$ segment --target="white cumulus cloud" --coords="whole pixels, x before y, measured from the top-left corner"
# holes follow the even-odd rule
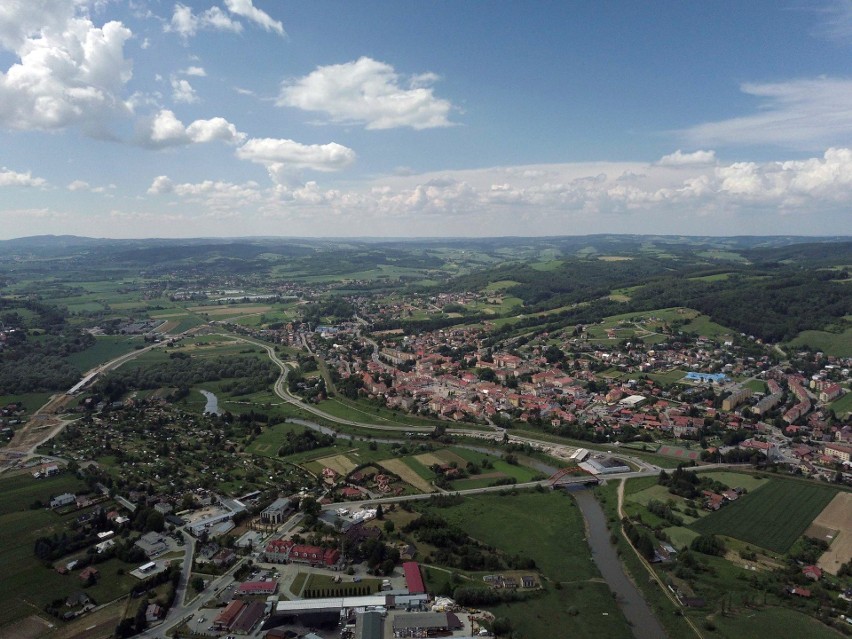
[[[198,101],[197,93],[187,80],[178,78],[173,76],[170,80],[172,91],[172,98],[175,102],[189,104],[194,103]]]
[[[286,35],[282,23],[272,18],[265,12],[253,6],[252,0],[225,0],[225,6],[231,13],[245,18],[257,24],[267,30],[282,36]]]
[[[194,36],[198,31],[203,30],[226,31],[236,33],[241,33],[243,29],[242,24],[232,19],[218,7],[212,7],[198,14],[193,13],[191,8],[182,4],[175,4],[171,22],[164,26],[164,31],[177,33],[184,39]]]
[[[716,160],[715,152],[711,150],[707,151],[701,150],[690,153],[684,153],[679,149],[671,154],[663,156],[658,163],[664,166],[678,166],[691,165],[714,164]]]
[[[259,138],[249,140],[237,150],[237,157],[265,166],[274,180],[279,181],[289,171],[300,169],[308,169],[324,172],[336,171],[345,168],[354,162],[356,155],[352,149],[336,143],[307,145],[288,139]]]
[[[143,143],[152,146],[161,147],[220,141],[231,144],[239,144],[245,139],[246,135],[238,131],[235,125],[220,117],[203,120],[196,120],[186,126],[181,122],[171,110],[162,109],[156,115],[144,135]]]
[[[0,187],[43,187],[47,185],[47,181],[45,179],[32,176],[31,172],[22,173],[7,169],[5,166],[0,169]]]
[[[170,193],[174,192],[174,185],[171,179],[166,176],[162,175],[156,177],[146,192],[150,195],[158,195]]]
[[[277,101],[278,105],[325,113],[335,123],[363,123],[367,129],[386,129],[402,127],[421,129],[451,126],[448,116],[452,108],[450,101],[436,97],[431,86],[437,78],[432,74],[423,74],[406,79],[390,65],[367,57],[363,57],[353,62],[319,67],[306,76],[284,84]]]
[[[79,124],[92,135],[104,135],[107,122],[115,115],[127,116],[130,110],[120,95],[132,74],[132,63],[124,57],[124,45],[133,33],[120,22],[110,21],[99,27],[82,14],[74,2],[51,0],[35,0],[31,2],[3,2],[0,8],[0,48],[12,54],[17,61],[4,71],[0,70],[0,124],[10,128],[25,130],[42,129],[56,129]]]

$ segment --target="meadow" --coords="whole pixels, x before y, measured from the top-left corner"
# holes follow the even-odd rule
[[[848,328],[841,332],[833,332],[813,330],[807,330],[800,333],[792,340],[787,345],[791,347],[797,347],[808,346],[816,350],[820,350],[827,354],[842,357],[848,357],[852,356],[852,328]]]
[[[83,351],[71,354],[67,359],[83,373],[98,365],[130,352],[143,343],[140,337],[118,336],[97,336],[95,345]]]
[[[830,408],[834,411],[838,418],[842,419],[852,413],[852,391],[847,391],[843,396],[830,404]]]
[[[474,538],[495,547],[502,553],[532,559],[543,576],[549,579],[544,585],[545,591],[521,603],[486,607],[497,616],[510,619],[516,635],[523,639],[536,639],[553,635],[557,623],[560,630],[559,636],[584,637],[631,637],[631,632],[607,585],[602,583],[586,542],[583,518],[574,501],[563,492],[534,492],[500,495],[481,495],[464,499],[460,504],[444,508],[427,507]]]

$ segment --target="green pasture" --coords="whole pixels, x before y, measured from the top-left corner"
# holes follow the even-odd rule
[[[715,322],[705,315],[698,315],[683,326],[680,330],[689,333],[693,333],[710,338],[719,338],[717,337],[732,335],[734,331]]]
[[[699,467],[698,471],[699,475],[709,477],[724,484],[732,489],[737,488],[744,488],[746,491],[751,492],[768,483],[770,479],[747,473],[741,473],[729,471],[712,470],[702,472]]]
[[[840,398],[831,403],[829,406],[834,411],[838,418],[843,419],[849,416],[852,411],[852,392],[848,391]]]
[[[599,576],[586,543],[584,523],[579,509],[570,497],[560,492],[540,492],[530,491],[506,496],[489,494],[466,498],[458,505],[433,510],[435,513],[463,529],[467,534],[508,554],[533,559],[543,575],[552,580],[561,581],[587,580]]]
[[[83,351],[72,354],[66,359],[83,372],[87,371],[101,364],[134,350],[136,346],[140,346],[144,343],[140,337],[116,336],[97,336],[95,345]]]
[[[512,636],[521,639],[538,639],[552,637],[570,637],[574,639],[628,639],[634,636],[629,625],[619,610],[611,591],[606,584],[597,582],[564,584],[560,590],[551,590],[520,603],[489,606],[488,610],[498,617],[505,617],[511,620],[513,628]]]
[[[407,456],[400,459],[420,477],[430,482],[434,480],[436,476],[434,472],[423,464],[413,456]]]
[[[802,332],[792,340],[787,345],[794,348],[799,348],[805,346],[821,351],[827,354],[842,357],[852,357],[852,328],[848,328],[841,332],[833,332],[810,330]]]
[[[744,263],[749,263],[749,261],[743,256],[736,252],[719,249],[712,249],[708,250],[695,252],[695,255],[713,260],[730,261]]]
[[[500,280],[493,282],[489,283],[485,288],[484,286],[483,292],[488,293],[492,293],[505,290],[521,283],[513,280]]]
[[[0,395],[0,407],[5,406],[10,403],[15,402],[22,402],[27,415],[31,414],[40,408],[49,401],[53,393],[43,392],[45,393],[25,393],[18,395]]]
[[[810,639],[837,639],[843,635],[828,627],[808,615],[790,608],[771,606],[762,609],[744,608],[733,614],[714,615],[713,622],[716,629],[712,634],[725,639],[738,639],[745,637],[756,639],[777,639],[783,637],[806,637]]]
[[[545,272],[549,272],[557,270],[563,264],[563,260],[552,259],[554,260],[547,260],[536,262],[532,262],[529,266],[533,269],[537,271]]]
[[[729,272],[727,273],[721,273],[710,275],[704,276],[700,276],[688,278],[689,280],[696,281],[712,282],[723,281],[729,279],[734,273]]]

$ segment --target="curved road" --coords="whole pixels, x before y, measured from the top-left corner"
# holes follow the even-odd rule
[[[137,635],[143,637],[160,638],[200,610],[202,603],[209,599],[209,592],[218,592],[233,582],[232,574],[247,558],[240,561],[227,572],[210,583],[205,591],[205,595],[186,602],[194,541],[186,532],[182,531],[188,542],[175,604],[168,612],[163,624]],[[263,348],[281,372],[273,387],[275,394],[283,400],[313,415],[332,422],[353,427],[380,431],[431,432],[434,428],[421,426],[376,424],[352,420],[335,416],[303,401],[289,392],[286,383],[289,367],[276,353],[274,346],[238,335],[228,334],[232,338]],[[114,369],[144,352],[162,345],[158,343],[118,357],[89,371],[75,388],[82,387],[104,372]],[[446,433],[453,435],[501,441],[508,435],[504,429],[483,430],[447,428]],[[514,488],[520,489],[552,485],[549,479],[519,484],[456,491],[452,494],[470,495],[501,491]],[[509,442],[526,443],[542,448],[563,452],[576,450],[576,447],[508,434]],[[641,470],[619,475],[623,479],[658,475],[660,468],[634,457],[626,457]],[[430,498],[434,493],[367,500],[364,504],[373,504]],[[275,534],[289,531],[301,521],[301,514],[297,514]],[[560,480],[559,484],[584,483],[589,477],[567,477]],[[658,624],[654,618],[656,625],[650,634],[642,634],[642,638],[659,636],[656,631]],[[715,464],[701,467],[708,469],[732,466],[724,464]],[[335,509],[345,504],[329,504],[323,509]]]

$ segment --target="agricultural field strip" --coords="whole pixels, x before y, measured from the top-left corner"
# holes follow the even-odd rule
[[[344,454],[339,454],[337,455],[329,456],[316,459],[315,462],[320,464],[333,470],[340,475],[346,475],[357,467],[357,464]]]
[[[386,459],[377,463],[384,468],[397,475],[405,482],[424,492],[434,492],[434,488],[429,482],[422,478],[410,467],[403,461],[399,459]]]
[[[702,534],[718,534],[732,537],[771,551],[785,553],[831,500],[837,492],[836,488],[806,483],[772,479],[768,483],[718,511],[691,524],[691,528]]]

